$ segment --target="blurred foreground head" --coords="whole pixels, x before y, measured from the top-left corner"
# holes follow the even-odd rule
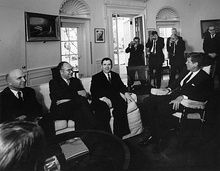
[[[0,124],[0,171],[33,171],[42,170],[45,159],[44,150],[45,152],[45,145],[44,134],[40,126],[34,123],[25,121],[16,121],[12,122],[4,123]]]

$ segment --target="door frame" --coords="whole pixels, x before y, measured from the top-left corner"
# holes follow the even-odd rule
[[[114,59],[114,55],[113,38],[113,33],[112,22],[112,18],[113,14],[117,14],[129,17],[130,16],[132,17],[142,15],[146,16],[145,15],[145,9],[139,8],[127,7],[128,8],[120,7],[115,7],[107,6],[106,9],[107,26],[106,30],[107,30],[106,34],[108,39],[108,57],[112,59],[113,63],[113,71],[120,73],[119,68],[120,68],[119,64],[119,60],[117,65],[116,63],[115,65]],[[144,23],[146,23],[145,20]],[[146,40],[146,37],[145,38]]]
[[[86,77],[91,76],[92,65],[93,61],[91,53],[91,49],[90,30],[90,20],[88,19],[69,18],[66,17],[61,17],[61,24],[64,23],[68,23],[73,26],[77,26],[78,28],[78,42],[79,50],[78,48],[79,64],[79,77]],[[61,55],[60,53],[60,57],[61,59]]]

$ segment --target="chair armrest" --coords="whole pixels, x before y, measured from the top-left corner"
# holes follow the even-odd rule
[[[183,99],[181,102],[181,104],[185,107],[195,109],[204,109],[206,105],[207,101],[205,102],[196,101],[188,99]]]

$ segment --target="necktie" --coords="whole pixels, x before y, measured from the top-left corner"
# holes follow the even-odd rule
[[[111,80],[110,73],[108,73],[108,80],[111,84]]]
[[[70,84],[70,80],[68,78],[67,82],[68,86]]]
[[[23,101],[23,99],[21,95],[21,92],[19,91],[17,92],[19,101]]]
[[[183,86],[186,82],[187,84],[187,82],[190,78],[192,76],[193,72],[191,72],[183,81]]]
[[[174,41],[173,50],[173,56],[175,56],[175,47],[176,45]]]
[[[156,52],[156,41],[154,39],[153,44],[153,54],[157,53]]]

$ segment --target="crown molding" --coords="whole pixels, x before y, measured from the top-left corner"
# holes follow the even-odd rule
[[[108,6],[115,6],[119,7],[117,6],[126,7],[131,7],[142,8],[146,8],[147,4],[145,3],[149,0],[105,0],[105,5]]]

